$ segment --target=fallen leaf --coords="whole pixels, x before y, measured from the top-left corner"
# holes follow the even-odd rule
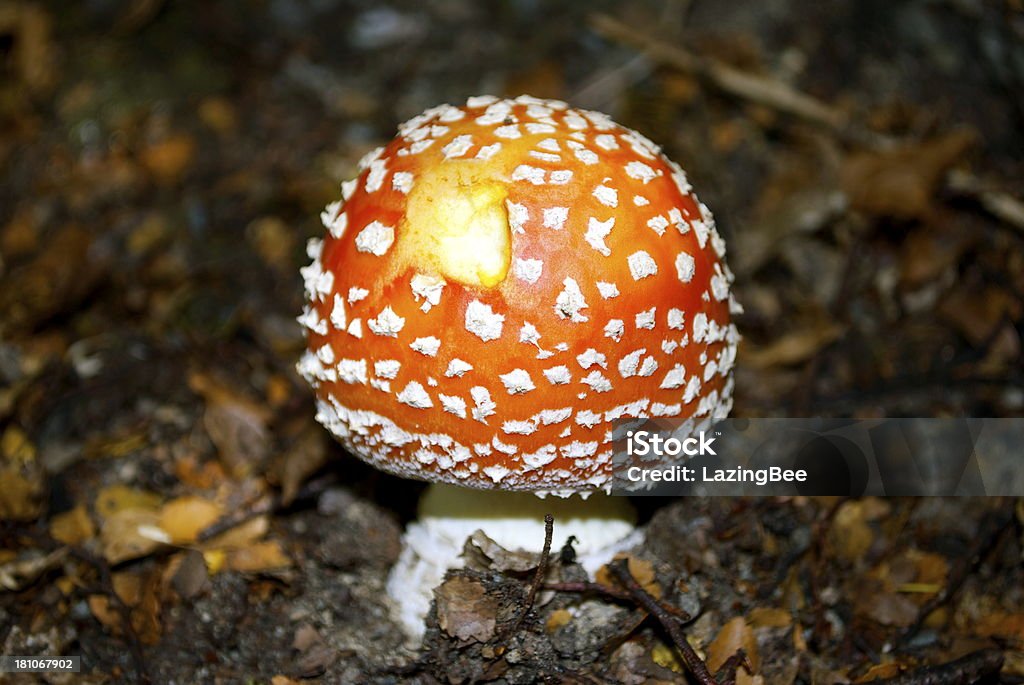
[[[252,573],[275,570],[286,568],[292,565],[291,559],[287,557],[277,541],[263,541],[249,546],[228,551],[226,563],[228,569],[236,571]]]
[[[436,603],[438,626],[448,635],[463,641],[487,642],[495,635],[498,607],[497,599],[487,595],[483,584],[478,581],[457,575],[451,577],[434,590]]]
[[[861,676],[853,681],[855,683],[863,683],[896,677],[900,672],[900,666],[895,662],[874,664]]]
[[[619,554],[614,559],[626,558],[629,572],[641,587],[655,598],[659,598],[663,595],[661,588],[657,581],[653,565],[650,561],[629,555]],[[619,587],[619,584],[606,566],[602,566],[595,574],[596,583],[611,587]]]
[[[779,608],[769,607],[756,607],[747,613],[747,621],[752,628],[770,627],[774,628],[787,627],[792,624],[792,616],[789,612]]]
[[[845,160],[841,173],[842,186],[852,207],[867,214],[900,219],[916,219],[924,217],[930,212],[934,196],[943,177],[974,143],[976,136],[973,131],[956,130],[929,141],[904,145],[888,150],[855,153]]]
[[[552,633],[566,625],[572,620],[572,613],[566,609],[558,609],[551,613],[546,622],[545,626],[548,633]]]
[[[155,178],[160,184],[171,184],[179,180],[191,164],[195,154],[196,145],[194,140],[186,134],[176,134],[164,140],[151,144],[143,150],[141,160],[143,165]]]
[[[712,673],[717,672],[726,662],[742,648],[748,661],[755,672],[759,670],[760,662],[757,647],[757,642],[752,629],[742,617],[737,617],[725,624],[720,630],[715,638],[707,647],[707,665]],[[737,685],[739,685],[739,675],[746,672],[741,668],[737,673]]]
[[[185,496],[166,503],[160,511],[159,525],[168,535],[174,544],[187,544],[195,542],[200,532],[219,519],[222,514],[221,508],[215,503],[196,496]]]
[[[742,352],[744,361],[749,366],[756,369],[792,365],[805,361],[840,337],[844,329],[840,324],[823,322],[809,327],[789,331],[766,346],[758,347],[746,343]]]
[[[26,468],[13,464],[0,464],[0,520],[24,521],[37,518],[43,507],[44,471],[37,466],[31,466]]]
[[[829,542],[836,555],[845,561],[852,562],[862,558],[870,548],[874,540],[874,534],[867,522],[868,511],[863,501],[856,500],[843,503],[835,514],[829,534]]]
[[[293,444],[274,465],[272,472],[273,479],[280,483],[282,492],[281,499],[283,505],[288,506],[293,500],[302,484],[327,461],[327,446],[325,440],[325,433],[320,426],[311,422],[299,435]]]
[[[655,663],[664,668],[667,668],[677,673],[685,673],[684,665],[680,661],[676,649],[659,641],[652,650],[651,654],[651,658]]]
[[[17,425],[10,425],[4,432],[0,442],[0,453],[5,461],[12,464],[24,465],[34,461],[36,457],[36,448],[25,433]]]
[[[50,536],[60,542],[70,545],[78,545],[94,537],[96,533],[94,524],[84,505],[79,505],[72,509],[53,516],[50,521]]]
[[[161,506],[162,498],[158,495],[148,491],[133,488],[120,484],[116,484],[102,489],[94,501],[94,509],[99,517],[104,519],[114,515],[121,511],[131,509],[155,512]]]
[[[100,531],[103,557],[110,563],[114,564],[148,555],[164,544],[157,533],[163,532],[159,527],[159,513],[150,510],[129,508],[120,510],[104,518]]]
[[[481,530],[477,530],[467,538],[463,552],[469,560],[475,562],[474,566],[482,570],[491,569],[506,572],[525,572],[535,569],[539,562],[539,554],[519,550],[511,551],[506,549],[489,537]]]
[[[270,453],[270,435],[266,424],[270,417],[269,411],[235,391],[200,373],[192,373],[189,378],[190,387],[204,398],[206,407],[203,419],[206,430],[211,440],[217,448],[219,456],[229,470],[237,477],[242,477],[262,467]]]
[[[918,615],[918,605],[905,595],[894,592],[877,592],[868,594],[862,594],[855,603],[855,609],[857,613],[866,616],[883,625],[888,626],[907,627],[914,623]]]
[[[997,611],[982,617],[975,625],[975,631],[978,635],[986,637],[1000,637],[1014,639],[1024,644],[1024,613],[1010,613]]]

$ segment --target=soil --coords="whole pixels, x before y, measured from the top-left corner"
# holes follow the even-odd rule
[[[293,367],[305,345],[299,325],[305,240],[323,232],[318,215],[363,154],[391,137],[397,124],[431,106],[486,92],[558,98],[603,111],[659,143],[682,165],[728,243],[744,338],[737,369],[736,416],[1023,416],[1024,412],[1024,204],[1024,9],[1016,0],[912,0],[904,2],[641,0],[558,3],[462,0],[195,2],[95,0],[0,3],[0,624],[0,654],[81,654],[82,674],[5,675],[9,682],[156,683],[686,683],[680,644],[633,600],[589,591],[542,591],[529,606],[530,575],[482,565],[452,574],[443,587],[462,614],[431,613],[423,647],[408,647],[388,611],[382,587],[422,484],[382,475],[347,454],[315,422],[312,395]],[[737,683],[828,685],[919,674],[921,666],[969,659],[931,682],[1020,682],[1024,675],[1024,505],[1009,498],[797,498],[637,499],[647,534],[628,566],[645,590],[691,615],[681,626],[701,659],[716,667],[742,646],[750,662]],[[686,71],[663,50],[644,56],[617,26],[641,32],[649,44],[678,49],[816,98],[842,117],[829,126],[716,82],[707,70]],[[585,581],[569,555],[553,551],[551,579]],[[466,615],[494,630],[457,638]],[[176,521],[169,540],[142,533]]]

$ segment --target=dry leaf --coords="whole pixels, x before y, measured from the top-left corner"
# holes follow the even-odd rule
[[[770,627],[775,628],[788,627],[792,622],[792,616],[789,612],[779,608],[769,607],[756,607],[749,612],[746,619],[752,628]]]
[[[843,327],[838,324],[824,322],[810,327],[790,331],[766,346],[756,347],[745,343],[742,352],[744,362],[752,368],[762,369],[780,365],[792,365],[805,361],[842,335]]]
[[[759,670],[760,664],[759,655],[757,649],[757,642],[752,629],[742,617],[737,617],[725,624],[707,649],[707,665],[712,673],[717,672],[727,660],[741,649],[745,652],[748,661],[755,672]],[[737,673],[737,685],[739,685],[739,675],[745,672],[741,668]]]
[[[495,635],[498,607],[497,599],[487,595],[483,583],[463,576],[454,576],[447,580],[434,590],[436,602],[438,626],[447,634],[460,640],[486,642]]]
[[[572,620],[572,613],[566,609],[558,609],[551,613],[546,622],[546,629],[548,633],[552,633],[566,625]]]
[[[480,569],[492,569],[504,572],[525,572],[535,569],[539,562],[539,554],[522,551],[511,551],[506,549],[489,537],[481,530],[477,530],[467,538],[463,553]]]
[[[829,534],[829,542],[838,557],[849,562],[855,561],[862,558],[870,548],[874,540],[874,534],[867,522],[868,510],[863,500],[845,502],[841,505],[834,518]]]
[[[50,521],[50,536],[60,542],[70,545],[78,545],[94,537],[96,533],[94,524],[84,505],[79,505],[70,510],[53,516]]]
[[[270,452],[270,435],[266,425],[270,417],[268,410],[229,388],[200,373],[193,373],[189,379],[190,388],[205,398],[204,427],[218,450],[218,454],[229,470],[237,477],[242,477],[263,466]]]
[[[148,146],[142,153],[142,164],[155,178],[159,183],[168,184],[176,182],[187,170],[191,164],[195,154],[196,143],[190,136],[183,134],[178,134]]]
[[[195,542],[200,532],[219,519],[222,513],[221,508],[213,502],[194,496],[185,496],[166,503],[160,511],[159,524],[175,544],[186,544]]]
[[[852,207],[867,214],[902,219],[922,218],[930,212],[933,199],[940,182],[952,166],[956,164],[977,138],[972,131],[958,130],[929,141],[905,145],[891,150],[861,152],[851,156],[845,161],[841,174],[843,187]]]
[[[662,594],[662,588],[658,585],[653,565],[650,561],[619,553],[614,559],[626,558],[629,572],[641,587],[655,598],[660,598]],[[611,587],[619,587],[618,583],[606,566],[602,566],[595,574],[596,583]]]
[[[914,623],[917,618],[919,612],[917,604],[905,595],[894,592],[876,592],[861,594],[856,602],[855,611],[871,618],[882,625],[891,626],[906,627]]]
[[[94,502],[94,509],[99,517],[105,519],[121,511],[131,509],[155,512],[160,507],[162,500],[160,496],[154,493],[118,484],[106,487],[100,491]]]
[[[120,510],[108,516],[103,520],[100,531],[103,557],[111,564],[116,564],[127,560],[146,556],[170,540],[159,526],[159,515],[156,511],[129,508]]]
[[[327,453],[325,437],[325,433],[319,425],[311,422],[299,435],[295,442],[274,465],[273,474],[275,480],[281,484],[282,493],[281,495],[282,503],[285,507],[292,502],[303,482],[326,462]]]
[[[975,626],[975,630],[978,635],[988,637],[1000,637],[1014,639],[1024,644],[1024,613],[1010,613],[997,611],[982,617]]]
[[[874,664],[861,676],[852,682],[857,683],[864,683],[876,680],[888,679],[899,675],[901,669],[896,662],[890,662],[888,663]]]
[[[678,654],[675,648],[667,645],[659,641],[654,647],[651,652],[651,660],[663,668],[667,668],[677,673],[685,673],[684,665],[680,662]]]
[[[13,464],[0,464],[0,520],[31,520],[37,518],[42,509],[42,497],[44,488],[43,475],[43,469],[34,467],[26,468]]]
[[[264,541],[245,547],[232,550],[227,554],[226,564],[228,569],[241,572],[248,572],[252,573],[283,569],[291,566],[291,559],[286,556],[278,541]]]

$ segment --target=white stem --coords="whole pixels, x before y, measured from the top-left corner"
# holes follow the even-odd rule
[[[394,614],[411,639],[418,641],[422,636],[425,618],[433,597],[432,593],[448,569],[462,567],[460,556],[467,537],[479,529],[505,549],[541,552],[545,536],[544,515],[550,513],[555,520],[552,550],[557,552],[572,535],[576,538],[577,559],[591,575],[616,554],[639,541],[635,511],[626,498],[595,494],[586,499],[579,497],[542,499],[530,493],[477,490],[442,484],[431,484],[419,502],[419,518],[409,525],[403,537],[403,547],[399,560],[388,577],[387,590],[395,606]]]

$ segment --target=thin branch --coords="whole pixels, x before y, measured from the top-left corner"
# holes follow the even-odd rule
[[[606,566],[616,579],[640,606],[652,616],[654,616],[668,633],[683,659],[685,666],[701,685],[720,685],[708,669],[706,665],[689,643],[677,619],[668,612],[656,599],[643,589],[631,574],[625,559],[615,559]]]
[[[653,38],[649,31],[642,31],[605,14],[596,14],[591,17],[591,25],[598,33],[607,38],[633,46],[656,61],[673,66],[684,72],[699,76],[726,93],[794,115],[839,133],[845,133],[848,123],[846,115],[837,109],[821,101],[776,80],[747,73],[715,59],[698,56],[681,47]]]
[[[552,514],[546,514],[544,518],[545,524],[545,539],[537,568],[529,589],[526,601],[515,621],[505,635],[512,635],[517,631],[525,618],[534,605],[538,591],[542,585],[547,572],[553,535],[553,526],[554,520]]]

